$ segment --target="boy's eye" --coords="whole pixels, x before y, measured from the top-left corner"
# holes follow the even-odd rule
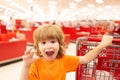
[[[57,41],[51,41],[51,43],[55,43]]]
[[[42,44],[45,44],[47,42],[42,42]]]

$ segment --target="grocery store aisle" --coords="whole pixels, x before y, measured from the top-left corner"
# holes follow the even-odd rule
[[[0,67],[0,80],[19,80],[19,77],[22,65],[22,61],[21,61],[14,63]],[[66,51],[67,54],[72,55],[76,55],[76,51],[74,50],[76,50],[76,46],[75,43],[70,43]],[[67,73],[67,75],[66,80],[75,80],[75,72],[69,72],[71,73]],[[27,48],[29,48],[28,46]]]

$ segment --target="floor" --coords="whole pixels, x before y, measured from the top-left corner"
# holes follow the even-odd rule
[[[0,80],[19,80],[19,77],[22,65],[22,61],[21,61],[14,63],[0,67]],[[72,55],[75,56],[76,54],[76,44],[74,43],[70,43],[68,47],[67,46],[66,54]],[[67,73],[66,80],[75,80],[75,72],[69,72],[71,73]],[[28,49],[30,46],[27,46]]]

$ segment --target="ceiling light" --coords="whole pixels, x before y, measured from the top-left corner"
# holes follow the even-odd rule
[[[5,8],[7,6],[1,5],[0,4],[0,8]]]
[[[69,7],[72,8],[76,8],[76,6],[77,4],[72,2],[70,4],[69,2]]]
[[[106,5],[105,8],[109,9],[113,8],[109,5]]]
[[[76,3],[72,2],[68,4],[71,6],[76,6]]]
[[[26,0],[26,2],[31,3],[34,1],[32,0]]]
[[[80,10],[83,12],[87,12],[88,8],[87,10],[87,7],[84,7]]]
[[[96,6],[92,4],[88,4],[88,7],[94,7]]]
[[[77,2],[81,2],[83,0],[74,0]]]
[[[102,0],[95,0],[97,1],[95,2],[100,4],[105,2]]]
[[[13,0],[4,0],[9,2]]]
[[[49,4],[53,5],[57,5],[57,2],[53,1],[48,1]]]

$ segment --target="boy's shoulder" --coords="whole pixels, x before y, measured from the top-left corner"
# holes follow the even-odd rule
[[[78,58],[78,56],[68,55],[64,55],[62,58],[62,60],[66,60]]]

